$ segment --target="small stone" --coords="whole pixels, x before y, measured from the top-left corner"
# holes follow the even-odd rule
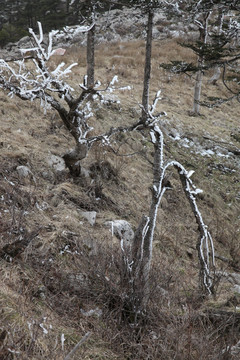
[[[26,166],[18,166],[17,169],[18,175],[21,177],[25,177],[32,176],[32,173],[30,169]]]
[[[87,219],[89,223],[93,226],[95,224],[96,220],[96,214],[98,214],[94,211],[90,211],[88,212],[80,211],[80,215],[86,219]]]
[[[229,273],[228,276],[229,276],[229,280],[234,284],[239,285],[239,289],[240,287],[240,274],[236,273]]]
[[[134,236],[134,232],[132,229],[131,224],[124,220],[115,220],[111,221],[108,221],[103,224],[105,225],[111,229],[113,235],[115,235],[118,239],[122,240],[120,239],[126,240],[131,242],[133,240]]]
[[[47,159],[47,164],[55,170],[60,172],[65,170],[66,168],[65,162],[62,157],[51,154]]]
[[[86,178],[90,178],[90,171],[83,167],[81,167],[81,176],[85,177]]]
[[[233,289],[234,293],[240,294],[240,285],[234,285]]]
[[[88,311],[83,311],[85,310],[81,309],[80,310],[83,316],[84,315],[86,317],[94,316],[98,317],[98,318],[102,316],[102,310],[98,308],[94,309],[92,309]]]
[[[26,166],[21,165],[22,166],[18,166],[16,169],[20,178],[24,178],[27,179],[27,178],[31,180],[35,183],[36,181],[34,176],[31,170]]]

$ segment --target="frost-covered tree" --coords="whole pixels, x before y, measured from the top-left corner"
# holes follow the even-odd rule
[[[147,33],[146,42],[145,59],[144,78],[143,85],[142,102],[142,117],[143,121],[146,121],[148,112],[149,102],[149,91],[150,83],[151,67],[152,45],[152,39],[153,23],[154,13],[153,9],[150,7],[146,9],[147,11],[147,18],[148,16],[147,25]]]
[[[207,226],[204,221],[197,205],[197,195],[203,191],[195,187],[190,177],[194,171],[187,171],[182,164],[174,160],[166,160],[164,154],[164,141],[163,134],[159,127],[158,118],[154,118],[152,108],[148,113],[148,119],[147,121],[151,139],[154,147],[153,181],[151,190],[152,192],[152,198],[148,216],[143,216],[138,226],[133,240],[130,245],[123,240],[121,245],[123,253],[123,266],[122,283],[126,288],[125,296],[128,304],[127,308],[135,317],[134,322],[138,322],[138,317],[145,311],[150,295],[149,280],[151,267],[154,236],[158,211],[163,195],[169,190],[166,179],[169,170],[175,168],[178,172],[183,189],[188,200],[198,226],[199,236],[196,247],[198,252],[199,264],[199,284],[203,295],[206,294],[210,295],[214,294],[215,278],[215,266],[213,241]],[[157,96],[155,102],[160,98]]]
[[[160,98],[160,91],[157,93],[152,106],[149,106],[149,84],[151,72],[151,57],[153,12],[154,8],[159,6],[160,1],[153,2],[149,1],[145,8],[148,14],[148,20],[146,44],[145,71],[144,75],[142,105],[142,110],[141,122],[147,126],[149,130],[149,134],[154,147],[153,180],[152,189],[152,199],[148,216],[143,216],[135,233],[132,243],[122,240],[121,246],[123,254],[123,263],[122,284],[126,286],[126,293],[127,309],[134,314],[136,323],[140,314],[145,310],[150,295],[149,280],[152,258],[152,250],[158,210],[161,200],[164,194],[168,189],[166,178],[169,169],[174,168],[178,171],[181,183],[194,215],[198,226],[199,236],[197,246],[200,268],[200,287],[203,292],[210,294],[214,294],[215,278],[215,271],[214,248],[212,238],[204,222],[197,205],[196,196],[203,191],[196,188],[190,178],[193,173],[192,171],[188,172],[179,161],[171,160],[165,160],[164,153],[164,143],[163,134],[159,126],[159,121],[162,114],[155,117],[154,113],[157,103]]]
[[[48,62],[50,58],[54,53],[52,46],[53,36],[57,35],[57,31],[50,32],[47,48],[44,44],[43,33],[41,23],[38,23],[39,29],[39,38],[32,29],[29,30],[35,45],[33,48],[26,49],[22,49],[23,59],[12,63],[7,62],[2,59],[0,61],[0,88],[8,91],[10,96],[16,95],[23,100],[27,101],[40,100],[45,109],[49,107],[56,110],[59,114],[64,124],[75,140],[76,146],[74,150],[64,156],[66,164],[72,173],[76,172],[79,167],[78,161],[84,158],[92,144],[97,139],[93,139],[88,135],[92,129],[88,124],[87,120],[92,115],[90,97],[95,96],[103,100],[102,94],[96,90],[88,87],[84,84],[80,85],[81,91],[79,94],[75,94],[74,89],[66,82],[66,78],[71,71],[72,67],[76,66],[76,63],[66,67],[63,61],[53,70],[51,70]],[[83,26],[79,26],[77,31],[84,32],[90,31],[91,27]],[[32,53],[31,59],[27,60],[24,56],[24,54]],[[33,62],[33,69],[29,68],[29,61]]]
[[[105,100],[103,91],[99,90],[100,83],[98,82],[95,87],[88,87],[87,84],[80,84],[80,92],[76,93],[66,80],[73,67],[77,65],[76,63],[66,67],[64,62],[60,63],[53,71],[49,65],[49,60],[55,51],[52,47],[53,37],[58,35],[58,31],[54,31],[50,32],[47,46],[45,45],[41,23],[38,23],[39,29],[39,36],[31,29],[29,30],[35,46],[31,48],[21,50],[23,54],[23,59],[11,63],[1,59],[0,62],[0,88],[8,92],[10,96],[16,96],[25,101],[32,101],[39,99],[45,109],[52,108],[58,112],[65,126],[73,137],[75,141],[76,145],[74,149],[63,156],[67,166],[72,174],[79,172],[80,166],[80,161],[86,157],[89,150],[95,141],[100,141],[107,144],[111,136],[118,132],[132,131],[137,128],[141,129],[139,120],[134,124],[124,127],[112,128],[106,133],[95,136],[91,136],[92,127],[88,123],[88,119],[93,115],[92,110],[92,101],[99,101],[103,104],[109,100]],[[108,92],[112,92],[114,88],[114,84],[118,79],[115,75],[108,87],[104,90]],[[88,26],[80,26],[75,30],[81,32],[86,32],[90,30],[92,25]],[[31,57],[24,57],[24,54],[32,53]],[[28,64],[32,61],[32,65]]]
[[[78,14],[76,21],[89,25],[89,30],[87,33],[87,76],[85,80],[86,84],[85,85],[89,88],[93,88],[95,83],[94,73],[95,71],[95,41],[96,21],[97,15],[102,11],[106,10],[106,5],[110,6],[112,1],[90,0],[73,0],[69,3],[68,7],[74,9],[74,13]]]
[[[172,167],[177,169],[184,190],[192,208],[199,229],[199,240],[197,245],[200,268],[200,284],[202,291],[212,295],[214,291],[214,249],[212,239],[196,203],[196,196],[202,191],[196,188],[190,178],[192,172],[188,172],[178,161],[171,161],[165,160],[163,135],[161,130],[159,121],[163,113],[156,117],[153,115],[160,97],[160,90],[156,95],[152,106],[145,109],[146,118],[141,116],[135,123],[115,128],[111,127],[107,132],[91,136],[91,128],[88,123],[88,119],[92,114],[91,101],[105,102],[103,94],[96,88],[80,85],[81,91],[77,95],[71,86],[66,82],[66,78],[75,64],[66,67],[64,63],[60,63],[54,70],[49,69],[48,61],[54,52],[52,48],[52,38],[56,35],[56,31],[50,32],[47,48],[43,43],[43,34],[41,25],[39,22],[39,38],[31,28],[30,33],[36,46],[30,49],[23,49],[22,54],[31,51],[34,55],[30,60],[34,65],[29,67],[25,59],[11,63],[0,59],[0,88],[8,92],[10,96],[16,96],[25,101],[32,101],[39,99],[45,108],[49,107],[57,111],[66,127],[75,140],[76,144],[73,150],[64,155],[64,159],[71,173],[76,174],[79,170],[80,161],[85,158],[94,142],[99,141],[103,144],[109,144],[112,136],[117,133],[147,130],[154,148],[152,199],[148,216],[144,216],[140,222],[130,247],[122,240],[121,245],[123,253],[123,260],[122,283],[127,288],[124,296],[131,306],[131,310],[136,316],[145,310],[149,297],[149,280],[152,258],[152,250],[158,210],[162,197],[168,189],[166,180],[167,172]],[[113,90],[116,76],[106,90]],[[79,27],[78,31],[89,31],[87,27]],[[150,74],[150,68],[146,69]],[[151,60],[146,62],[150,64]]]
[[[159,206],[166,191],[170,190],[167,179],[170,169],[175,168],[178,172],[183,189],[188,200],[198,226],[199,236],[196,247],[198,252],[199,266],[199,287],[203,295],[213,295],[215,292],[215,261],[213,240],[207,226],[204,221],[197,205],[197,195],[203,191],[195,187],[190,178],[194,171],[187,171],[182,164],[174,160],[166,160],[164,154],[164,141],[163,134],[159,126],[159,115],[156,119],[152,113],[160,94],[157,94],[153,106],[148,112],[146,122],[154,148],[153,178],[152,189],[152,198],[148,216],[143,216],[138,226],[133,239],[131,243],[122,240],[121,245],[123,256],[122,284],[126,303],[127,312],[134,316],[134,320],[130,320],[136,324],[140,316],[145,312],[150,296],[151,290],[149,286],[152,260],[153,244]]]

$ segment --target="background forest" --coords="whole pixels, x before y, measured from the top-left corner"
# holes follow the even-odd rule
[[[59,29],[67,25],[75,25],[81,23],[88,12],[89,5],[89,1],[52,0],[0,0],[0,47],[5,45],[9,42],[14,42],[18,40],[22,37],[28,35],[28,28],[30,27],[37,31],[37,21],[41,22],[46,32],[48,32],[54,29]],[[130,3],[124,0],[119,2],[117,1],[101,1],[101,6],[98,10],[102,13],[108,9],[121,8],[125,2]]]

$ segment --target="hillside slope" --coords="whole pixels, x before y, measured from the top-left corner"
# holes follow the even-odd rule
[[[122,296],[119,282],[120,242],[103,223],[117,219],[127,220],[135,230],[143,214],[147,214],[151,198],[150,187],[152,179],[152,145],[147,134],[127,134],[115,139],[113,148],[96,145],[84,161],[85,176],[72,178],[59,158],[75,144],[56,113],[49,111],[44,114],[38,102],[26,103],[1,92],[0,105],[0,228],[0,266],[1,270],[0,303],[0,359],[64,359],[86,332],[91,331],[91,336],[78,350],[73,359],[220,359],[230,355],[231,347],[239,341],[240,310],[239,279],[240,262],[239,203],[240,199],[239,184],[240,153],[239,112],[238,104],[233,102],[214,109],[203,108],[201,117],[190,117],[194,79],[172,75],[159,68],[159,64],[177,56],[188,59],[193,56],[171,39],[154,41],[151,99],[158,89],[162,89],[162,99],[157,109],[167,113],[160,123],[165,135],[165,156],[180,161],[190,170],[194,170],[193,181],[204,191],[199,198],[199,206],[213,236],[217,254],[217,270],[220,280],[215,299],[201,299],[198,290],[198,268],[196,246],[198,235],[196,225],[176,174],[172,172],[169,177],[172,188],[163,199],[158,216],[154,245],[154,256],[151,285],[152,294],[145,323],[134,329],[121,318]],[[90,120],[95,133],[113,126],[132,123],[139,116],[144,62],[144,41],[137,41],[99,44],[96,51],[96,76],[105,85],[117,74],[120,86],[131,85],[131,90],[118,91],[114,94],[116,102],[111,105],[95,105],[95,114]],[[63,59],[67,64],[78,60],[79,66],[74,69],[69,81],[77,91],[85,71],[85,49],[74,46],[68,49]],[[221,95],[226,91],[220,83],[216,86],[210,85],[204,81],[203,98],[210,94]],[[92,226],[84,216],[86,211],[96,212],[96,221]],[[60,60],[56,58],[52,60],[52,66]]]

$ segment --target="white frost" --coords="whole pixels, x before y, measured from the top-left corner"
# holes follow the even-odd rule
[[[151,140],[154,145],[156,142],[156,137],[154,131],[150,131]]]
[[[117,81],[118,83],[118,77],[116,74],[111,81],[110,84],[110,85],[114,85]]]
[[[189,178],[193,175],[195,171],[194,170],[190,170],[187,174],[188,179]]]
[[[42,328],[44,334],[48,334],[48,331],[44,326],[42,322],[41,324],[38,325]]]
[[[64,351],[64,347],[65,337],[63,332],[61,335],[61,343],[62,351]]]

